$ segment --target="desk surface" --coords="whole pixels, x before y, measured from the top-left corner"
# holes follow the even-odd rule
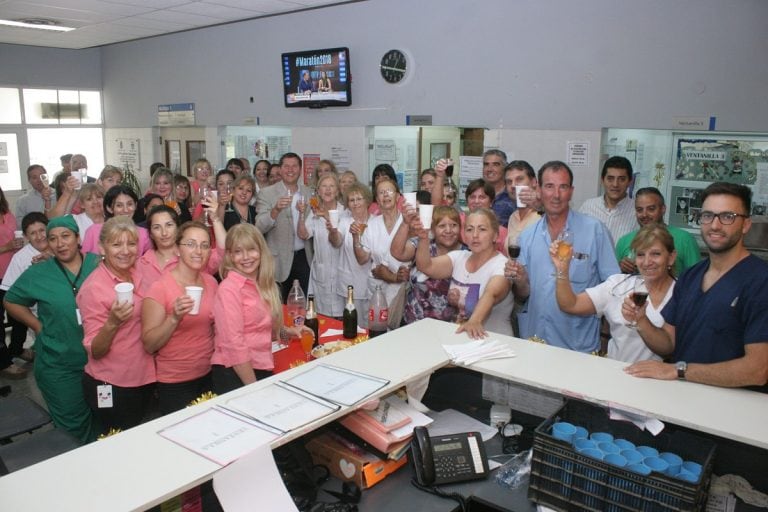
[[[32,511],[67,510],[144,510],[210,479],[218,465],[159,436],[156,432],[218,403],[267,385],[277,379],[303,372],[308,366],[302,366],[191,408],[158,419],[104,440],[83,447],[1,478],[0,487],[3,509]],[[768,395],[748,391],[723,389],[678,381],[656,381],[632,378],[622,371],[623,363],[497,335],[493,336],[510,342],[517,354],[516,358],[478,363],[469,369],[605,405],[616,405],[649,414],[663,420],[768,449]],[[426,375],[449,363],[441,344],[467,342],[468,337],[454,333],[456,325],[434,320],[424,320],[330,356],[322,361],[391,380],[390,384],[378,392],[379,397],[409,381]],[[332,421],[348,412],[351,408],[343,408],[335,413],[275,440],[274,448]]]

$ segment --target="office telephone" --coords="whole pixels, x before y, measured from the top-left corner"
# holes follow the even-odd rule
[[[482,438],[478,432],[473,432],[442,436],[430,437],[425,427],[415,427],[412,443],[412,461],[414,466],[417,482],[423,486],[428,486],[445,484],[485,478],[489,471],[487,459]]]

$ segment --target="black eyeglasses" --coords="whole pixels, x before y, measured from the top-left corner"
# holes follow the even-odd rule
[[[748,218],[749,215],[740,214],[732,212],[724,212],[716,213],[709,211],[704,211],[700,213],[700,222],[703,224],[709,224],[713,222],[716,217],[722,225],[730,225],[734,223],[737,217]]]

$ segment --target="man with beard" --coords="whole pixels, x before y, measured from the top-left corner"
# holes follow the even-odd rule
[[[750,253],[744,246],[744,237],[751,227],[751,191],[747,186],[718,182],[704,189],[701,213],[701,235],[710,252],[709,257],[690,268],[676,284],[672,298],[662,312],[666,323],[660,328],[654,327],[644,314],[645,305],[637,308],[629,297],[623,303],[624,318],[638,320],[638,330],[647,345],[658,354],[670,357],[673,362],[641,361],[624,370],[632,376],[667,380],[682,379],[705,384],[728,387],[761,386],[764,392],[768,378],[768,264]]]

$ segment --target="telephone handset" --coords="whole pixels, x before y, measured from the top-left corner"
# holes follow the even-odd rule
[[[429,437],[426,427],[415,427],[412,443],[412,459],[417,481],[420,485],[427,486],[438,485],[485,478],[489,471],[487,459],[482,438],[478,432],[472,432],[445,436]]]

